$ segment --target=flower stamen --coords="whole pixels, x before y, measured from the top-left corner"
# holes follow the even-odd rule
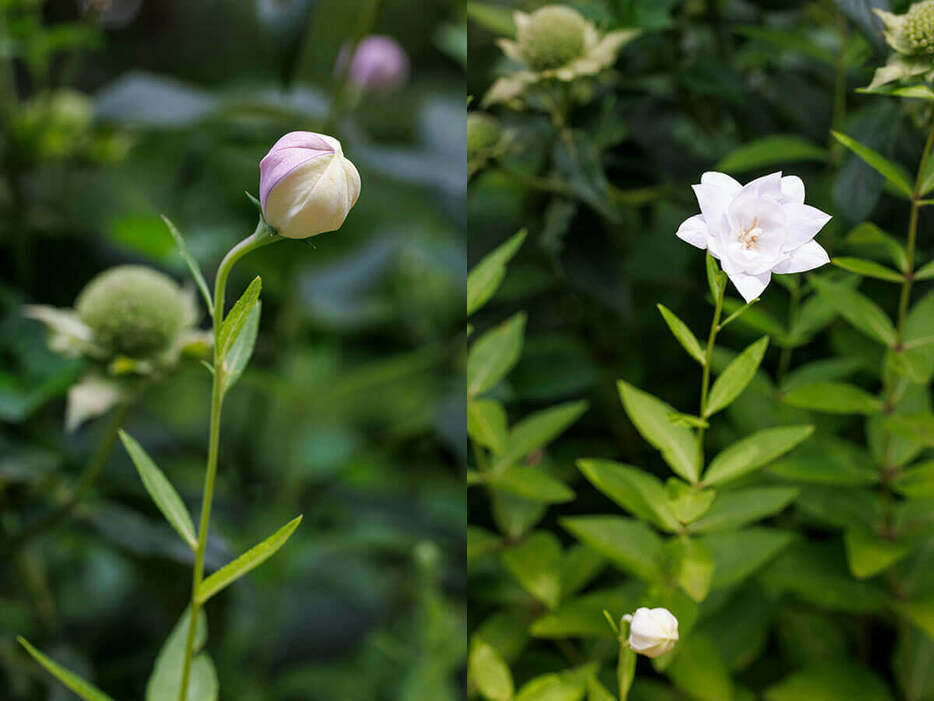
[[[741,231],[737,240],[743,244],[747,250],[754,248],[758,248],[757,242],[759,237],[763,234],[763,230],[758,227],[758,222],[757,217],[754,217],[749,227]]]

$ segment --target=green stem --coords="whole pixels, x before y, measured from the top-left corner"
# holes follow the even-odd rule
[[[786,330],[786,335],[790,336],[795,323],[800,302],[800,285],[799,278],[796,276],[792,278],[793,282],[793,286],[790,292],[790,299]],[[793,349],[790,345],[783,348],[781,352],[776,378],[776,384],[780,387],[783,379],[790,367],[791,359]]]
[[[226,285],[230,272],[237,261],[251,251],[273,242],[279,238],[261,217],[253,234],[242,241],[229,251],[219,266],[215,282],[213,330],[214,334],[214,364],[208,452],[197,544],[193,571],[190,610],[190,623],[186,643],[179,697],[179,701],[186,701],[198,618],[201,605],[196,595],[203,576],[204,560],[218,459],[221,411],[222,407],[225,366],[218,341],[223,321]]]
[[[79,479],[64,502],[37,522],[14,535],[3,549],[4,553],[18,550],[34,538],[58,525],[67,518],[78,503],[84,498],[95,482],[110,456],[118,434],[131,408],[131,402],[122,402],[114,411],[110,421],[104,431],[92,456]]]
[[[707,404],[710,381],[710,368],[722,311],[725,291],[725,286],[720,284],[718,294],[715,300],[715,310],[709,333],[701,384],[700,412],[699,416],[704,420],[706,417]],[[698,467],[704,466],[704,442],[705,430],[702,426],[697,429],[697,443]]]

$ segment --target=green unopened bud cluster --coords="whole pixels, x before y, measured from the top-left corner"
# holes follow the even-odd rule
[[[925,0],[911,6],[904,17],[903,30],[904,37],[916,54],[934,54],[934,0]]]
[[[185,326],[189,315],[189,303],[185,294],[174,280],[154,270],[142,266],[124,265],[107,270],[91,280],[77,298],[75,306],[79,319],[92,330],[96,343],[112,355],[124,355],[136,358],[153,356],[166,350],[174,343]]]
[[[517,37],[518,43],[530,67],[537,70],[546,70],[560,67],[581,56],[585,48],[585,33],[587,24],[583,17],[571,8],[559,5],[548,5],[531,14],[528,22],[517,28]]]

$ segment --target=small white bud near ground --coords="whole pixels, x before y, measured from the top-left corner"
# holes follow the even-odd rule
[[[625,615],[622,620],[630,625],[628,644],[633,651],[651,658],[656,658],[671,651],[679,639],[678,622],[675,616],[668,610],[664,608],[652,608],[640,607],[632,614]]]
[[[340,228],[360,194],[361,184],[359,173],[353,163],[343,155],[340,142],[332,137],[312,132],[295,131],[280,138],[260,163],[260,200],[265,221],[282,236],[295,239],[303,239]]]

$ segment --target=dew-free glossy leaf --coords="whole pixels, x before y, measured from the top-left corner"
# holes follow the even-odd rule
[[[867,666],[846,661],[835,661],[821,663],[793,672],[780,681],[767,689],[763,697],[765,701],[841,701],[892,701],[893,697],[883,681]]]
[[[175,225],[165,215],[161,215],[163,220],[167,226],[178,248],[180,255],[189,269],[203,297],[210,314],[213,316],[214,311],[212,298],[208,286],[198,265],[191,253],[182,235]]]
[[[488,484],[494,489],[512,494],[534,501],[545,503],[560,503],[573,500],[575,495],[573,491],[562,482],[550,476],[535,466],[513,465],[499,472],[490,474],[487,479]]]
[[[902,283],[905,277],[900,273],[887,267],[873,261],[851,257],[834,257],[831,262],[835,265],[845,270],[856,273],[860,275],[897,283]]]
[[[595,459],[582,459],[577,462],[577,466],[584,475],[596,488],[623,508],[639,518],[650,522],[663,530],[675,532],[681,527],[670,508],[668,497],[663,485],[654,475],[639,469],[607,460]]]
[[[719,492],[710,508],[703,516],[689,525],[688,530],[698,533],[706,533],[737,528],[754,521],[773,515],[782,510],[798,496],[798,489],[791,487],[757,487]]]
[[[831,131],[836,140],[852,151],[860,158],[882,175],[897,189],[908,197],[912,196],[912,187],[905,175],[903,169],[872,149],[837,131]]]
[[[707,485],[723,484],[739,478],[765,465],[798,445],[813,433],[814,426],[786,426],[766,429],[755,433],[731,445],[714,458],[705,472],[703,482]]]
[[[179,698],[186,646],[190,622],[190,609],[186,609],[166,640],[157,658],[146,688],[146,701],[169,701]],[[200,652],[207,641],[207,622],[204,612],[200,610],[196,624],[193,651],[195,656],[192,660],[186,699],[190,701],[216,701],[218,694],[218,684],[217,675],[212,661],[206,652]]]
[[[119,434],[124,446],[131,458],[149,495],[167,520],[192,549],[196,548],[197,540],[192,520],[182,500],[169,481],[136,440],[121,430]]]
[[[202,581],[196,593],[197,600],[202,603],[237,579],[241,577],[259,565],[278,551],[286,542],[302,520],[302,516],[298,516],[284,526],[271,536],[255,546]]]
[[[515,254],[525,240],[526,232],[522,230],[513,236],[482,259],[469,273],[467,279],[467,315],[469,316],[482,307],[494,294],[502,281],[506,271],[506,264]]]
[[[662,546],[659,536],[644,523],[636,520],[612,516],[583,516],[561,519],[561,525],[584,543],[624,570],[632,573],[646,581],[655,581],[660,575],[660,567],[659,563]]]
[[[506,445],[508,433],[507,419],[505,411],[501,404],[495,400],[483,399],[474,399],[467,402],[467,433],[476,443],[491,450],[495,453],[502,453]]]
[[[618,381],[618,388],[624,408],[641,435],[652,445],[661,452],[663,457],[676,474],[693,483],[697,481],[699,475],[698,454],[693,431],[684,427],[676,425],[667,418],[675,411],[671,406],[623,381]]]
[[[708,417],[725,408],[742,393],[754,376],[761,362],[769,342],[769,337],[763,337],[749,346],[732,361],[716,380],[711,389],[704,417]]]
[[[508,374],[520,357],[522,346],[526,317],[524,313],[520,312],[496,327],[488,331],[473,343],[468,354],[467,365],[467,395],[472,398],[479,395],[492,387]]]
[[[890,319],[878,305],[860,293],[841,284],[815,277],[811,279],[817,290],[831,305],[835,310],[855,327],[871,338],[878,341],[884,345],[893,346],[896,341],[896,331]]]
[[[844,534],[844,542],[849,566],[853,576],[859,579],[864,579],[875,575],[886,570],[909,553],[914,548],[911,543],[888,540],[861,528],[849,528]]]
[[[223,360],[225,367],[223,390],[226,394],[237,381],[247,365],[252,355],[256,340],[261,316],[262,301],[257,301],[250,312],[240,332],[233,341]]]
[[[537,412],[518,422],[510,432],[505,449],[497,458],[492,467],[493,472],[498,472],[519,461],[533,451],[547,444],[563,432],[579,418],[587,408],[585,400],[566,403]]]
[[[662,316],[674,336],[689,354],[703,366],[705,363],[705,356],[698,340],[688,327],[672,312],[663,305],[659,304],[657,306]]]
[[[113,701],[113,699],[99,690],[89,683],[55,662],[34,647],[22,636],[18,636],[17,640],[37,662],[64,685],[78,696],[86,701]]]
[[[262,285],[261,278],[256,276],[225,317],[222,324],[218,335],[217,344],[220,357],[224,358],[231,345],[241,332],[260,296]],[[224,310],[217,310],[217,314],[222,314]]]
[[[810,410],[829,413],[852,414],[875,414],[882,410],[884,403],[879,399],[865,390],[857,386],[845,383],[844,382],[816,382],[793,390],[784,395],[784,401],[789,405]]]
[[[795,135],[772,135],[748,142],[730,152],[717,163],[715,170],[728,173],[737,173],[796,161],[823,160],[827,157],[825,149],[807,140]],[[793,33],[800,36],[800,32]]]
[[[502,561],[527,592],[551,609],[555,608],[561,599],[561,570],[563,554],[559,540],[549,532],[540,531],[530,535],[521,542],[502,551],[501,555]]]
[[[490,645],[478,636],[474,636],[471,641],[468,663],[468,675],[471,685],[486,699],[490,701],[509,701],[513,698],[514,686],[512,675],[507,665],[495,648]]]

